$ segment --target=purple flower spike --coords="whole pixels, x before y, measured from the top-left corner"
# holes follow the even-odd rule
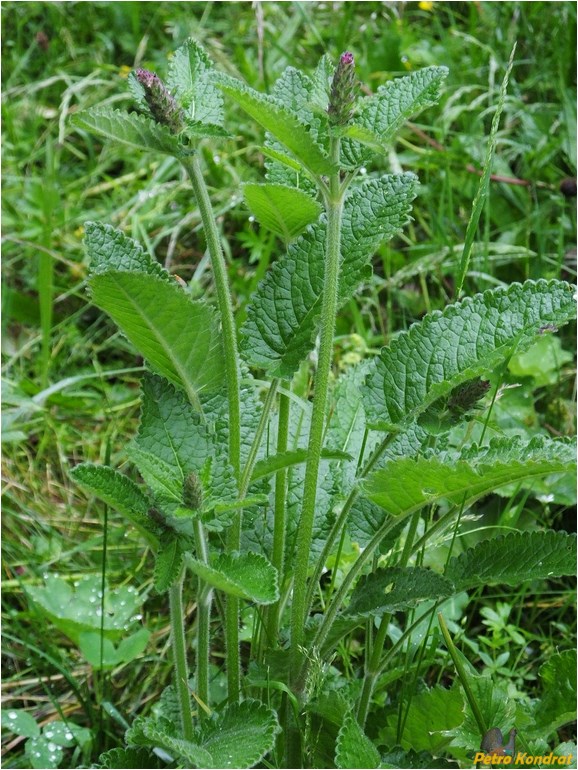
[[[183,127],[183,115],[182,111],[160,78],[154,73],[145,69],[138,69],[134,72],[136,78],[143,88],[144,92],[144,97],[151,113],[152,117],[159,123],[168,126],[173,133],[179,133]]]
[[[355,75],[355,66],[353,53],[348,52],[344,52],[341,56],[333,77],[329,102],[328,111],[330,122],[336,126],[345,126],[351,119],[356,98],[357,84],[357,79]]]

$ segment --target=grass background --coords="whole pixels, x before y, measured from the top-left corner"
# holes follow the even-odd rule
[[[375,278],[339,317],[336,363],[351,362],[382,345],[394,333],[450,299],[501,81],[514,41],[518,46],[499,133],[490,191],[481,216],[465,288],[467,293],[525,278],[575,278],[576,210],[570,193],[576,170],[576,5],[570,2],[429,3],[7,2],[2,5],[3,155],[3,525],[4,698],[11,707],[28,708],[42,724],[59,713],[96,729],[95,750],[117,743],[125,718],[146,708],[167,682],[168,609],[150,591],[150,562],[114,512],[103,529],[103,506],[87,498],[68,480],[68,468],[82,460],[111,462],[120,468],[138,417],[138,370],[141,363],[107,318],[91,305],[84,286],[87,265],[82,243],[84,221],[98,219],[124,229],[206,297],[213,292],[197,210],[176,161],[134,153],[71,129],[67,117],[73,112],[102,102],[127,107],[126,76],[137,65],[164,73],[167,55],[191,35],[204,45],[217,66],[266,91],[288,65],[312,71],[320,55],[354,51],[360,79],[372,90],[389,78],[432,64],[449,66],[450,73],[442,102],[405,129],[382,164],[387,170],[412,169],[420,176],[421,187],[409,229],[375,256]],[[106,573],[111,584],[136,584],[145,599],[145,623],[154,633],[144,656],[103,676],[96,676],[69,640],[46,625],[27,600],[23,589],[55,571],[73,580],[102,570],[103,532],[107,531]],[[249,220],[240,195],[240,182],[263,177],[259,130],[241,114],[229,106],[233,140],[203,145],[203,158],[212,199],[228,244],[229,270],[241,323],[252,290],[282,245]],[[538,663],[574,635],[570,583],[560,581],[529,601],[523,590],[507,598],[508,611],[499,611],[497,594],[481,599],[464,637],[474,653],[508,651],[518,632],[532,652],[515,669],[503,664],[502,677],[531,689]],[[574,434],[574,330],[569,329],[545,351],[537,351],[511,379],[523,385],[505,398],[499,416],[504,432]],[[506,508],[490,499],[482,510],[490,521],[573,529],[572,488],[530,497],[513,495]],[[23,767],[22,739],[4,738],[5,767]]]

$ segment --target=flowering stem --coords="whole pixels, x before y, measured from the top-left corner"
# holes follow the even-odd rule
[[[171,623],[171,636],[176,678],[176,686],[184,740],[193,740],[193,727],[191,701],[188,683],[188,672],[184,626],[184,616],[182,602],[183,574],[179,579],[169,590],[170,615]]]
[[[343,204],[343,191],[340,185],[339,172],[335,171],[329,179],[329,194],[326,198],[327,225],[326,256],[321,316],[321,333],[318,363],[314,384],[314,395],[305,474],[302,510],[298,528],[291,623],[290,678],[292,689],[299,696],[302,692],[304,683],[300,678],[302,648],[307,607],[307,578],[315,510],[318,477],[325,423],[327,398],[333,350],[333,343],[338,297],[341,227]],[[331,139],[331,159],[337,168],[339,164],[340,142],[338,136]]]
[[[229,415],[229,460],[238,483],[240,474],[240,376],[238,350],[231,295],[228,282],[226,264],[210,199],[197,155],[180,159],[188,174],[200,213],[212,266],[222,326]],[[227,596],[225,613],[228,692],[230,700],[237,701],[240,687],[239,634],[239,599]],[[227,541],[227,549],[229,553],[239,550],[242,521],[242,516],[240,512],[228,532]]]

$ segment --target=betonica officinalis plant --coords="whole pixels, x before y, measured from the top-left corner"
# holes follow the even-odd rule
[[[387,346],[337,375],[335,337],[337,314],[371,278],[374,253],[407,225],[419,184],[415,174],[373,171],[375,159],[387,154],[396,133],[410,117],[436,104],[448,71],[434,66],[388,81],[371,94],[359,85],[353,54],[344,52],[335,64],[325,55],[310,75],[289,67],[266,95],[215,69],[200,45],[191,40],[175,52],[162,76],[139,68],[129,77],[136,110],[129,112],[99,106],[74,116],[76,127],[146,151],[178,158],[190,182],[212,270],[216,301],[195,298],[141,245],[106,223],[87,222],[84,237],[90,261],[89,291],[94,304],[106,312],[146,361],[139,430],[126,449],[134,473],[83,463],[72,470],[74,480],[122,514],[154,555],[154,589],[169,596],[174,682],[148,715],[137,715],[126,734],[126,743],[101,760],[105,766],[128,766],[155,750],[170,766],[207,768],[292,767],[410,767],[424,761],[401,740],[368,737],[368,717],[390,698],[407,724],[418,673],[443,642],[455,662],[459,683],[435,696],[452,698],[454,756],[466,756],[468,730],[478,744],[497,716],[484,677],[457,654],[443,617],[454,600],[489,584],[509,585],[573,573],[575,538],[560,531],[506,531],[463,551],[455,541],[466,512],[481,497],[508,483],[526,487],[536,477],[572,470],[575,450],[569,439],[500,435],[487,423],[509,359],[575,317],[574,288],[564,282],[540,280],[501,286],[470,297],[460,296],[467,267],[466,250],[453,302],[393,335]],[[237,328],[223,240],[204,177],[200,146],[233,140],[224,111],[260,125],[265,181],[243,185],[245,204],[258,223],[278,236],[279,253],[251,296],[244,322]],[[444,536],[449,546],[444,564],[429,564],[427,548]],[[220,660],[227,696],[216,698],[210,673]],[[194,623],[185,626],[183,601],[195,601]]]

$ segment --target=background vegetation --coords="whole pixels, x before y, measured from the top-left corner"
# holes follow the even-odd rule
[[[217,66],[266,91],[288,64],[309,71],[325,51],[335,59],[345,49],[355,53],[360,79],[374,89],[391,76],[432,64],[449,66],[450,73],[442,104],[405,130],[383,167],[414,170],[422,181],[410,228],[376,255],[374,279],[339,318],[336,369],[353,363],[450,298],[498,92],[513,43],[518,45],[499,135],[490,193],[480,219],[466,293],[527,278],[575,278],[576,102],[576,5],[570,2],[496,3],[219,3],[187,2],[19,3],[3,3],[3,349],[3,544],[4,702],[8,708],[27,709],[40,726],[58,717],[89,728],[66,752],[65,766],[74,767],[116,744],[131,714],[143,713],[167,683],[168,617],[150,586],[150,566],[141,559],[142,548],[117,515],[85,496],[69,479],[68,470],[80,460],[124,462],[124,447],[134,433],[138,412],[140,362],[109,320],[91,305],[83,284],[87,268],[82,241],[85,220],[110,222],[149,247],[156,257],[209,298],[213,292],[198,215],[176,160],[134,155],[118,144],[103,144],[68,126],[69,113],[102,102],[127,103],[126,75],[134,66],[162,67],[167,53],[191,36],[202,42]],[[523,586],[517,591],[484,590],[467,609],[455,606],[452,631],[476,668],[490,668],[514,697],[539,697],[538,670],[551,654],[575,647],[572,581],[560,580]],[[240,182],[260,178],[259,133],[252,123],[230,107],[234,139],[203,147],[206,176],[229,245],[229,269],[241,324],[250,293],[283,245],[250,220],[241,200]],[[493,427],[507,434],[573,435],[575,431],[575,330],[567,327],[560,336],[545,335],[533,349],[511,361],[508,387],[493,407]],[[135,659],[98,671],[68,619],[49,617],[30,596],[56,574],[73,583],[91,576],[90,590],[99,588],[103,567],[110,586],[138,589],[133,609],[152,635]],[[482,502],[470,520],[464,546],[474,545],[485,527],[575,529],[573,482],[558,478],[537,482],[531,492],[511,488]],[[7,731],[3,743],[5,767],[29,767],[24,738]],[[451,665],[435,651],[421,680],[430,685],[453,678]],[[353,639],[341,651],[341,665],[354,677],[359,653]],[[367,729],[379,735],[379,712]],[[219,687],[219,657],[215,652],[215,688]],[[573,732],[564,727],[558,738],[570,740]],[[385,689],[375,695],[385,705]]]

